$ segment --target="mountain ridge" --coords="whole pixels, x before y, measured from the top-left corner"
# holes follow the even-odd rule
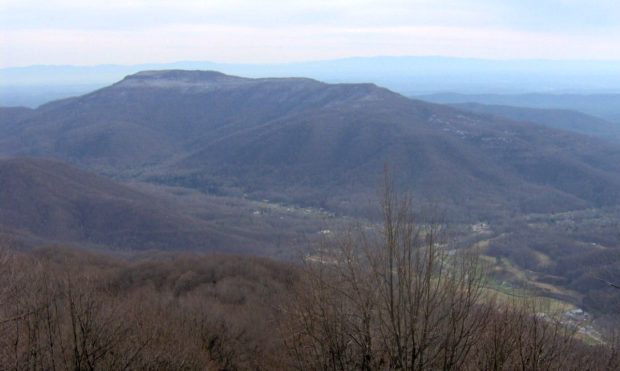
[[[613,123],[620,123],[620,94],[608,93],[586,94],[564,93],[548,93],[498,94],[472,94],[450,93],[434,93],[436,94],[416,95],[415,98],[439,104],[449,104],[472,103],[491,105],[499,105],[540,109],[567,109],[574,110],[609,121]]]
[[[450,106],[460,109],[482,114],[488,114],[518,121],[525,121],[540,124],[551,128],[560,129],[571,131],[576,133],[588,135],[620,143],[620,124],[615,124],[600,118],[577,111],[564,108],[550,109],[552,108],[537,108],[521,107],[501,105],[488,105],[477,103],[457,103]]]
[[[385,163],[391,163],[403,189],[465,215],[473,213],[478,216],[511,210],[566,211],[620,202],[620,147],[596,139],[535,124],[518,122],[411,99],[372,84],[329,84],[310,79],[282,78],[253,79],[230,76],[211,71],[147,71],[128,77],[113,85],[82,96],[48,104],[39,108],[18,124],[13,124],[0,141],[0,154],[50,156],[116,177],[182,186],[225,195],[247,194],[257,199],[265,198],[326,208],[337,211],[353,212],[375,195]]]
[[[249,248],[253,244],[242,237],[234,237],[202,220],[178,213],[173,207],[161,199],[95,174],[84,171],[55,160],[22,157],[18,158],[0,158],[0,231],[19,243],[42,245],[67,244],[88,247],[127,250],[171,249],[182,250],[232,250],[243,251],[242,247]]]

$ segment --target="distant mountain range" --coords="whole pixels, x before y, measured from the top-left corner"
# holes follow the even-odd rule
[[[57,101],[33,110],[0,110],[0,154],[52,157],[122,179],[135,179],[169,185],[183,186],[221,195],[247,195],[255,200],[264,198],[325,208],[346,214],[367,210],[381,181],[384,164],[390,164],[402,189],[412,190],[419,199],[434,203],[464,218],[478,218],[512,212],[551,212],[620,204],[620,146],[588,136],[535,124],[520,122],[411,99],[371,84],[328,84],[305,78],[273,78],[249,79],[212,72],[171,70],[142,72],[132,75],[113,85],[80,97]]]
[[[373,82],[405,95],[427,94],[445,92],[454,92],[471,94],[494,93],[523,93],[538,92],[548,94],[571,93],[620,93],[620,63],[616,61],[603,62],[588,61],[518,60],[492,60],[438,57],[404,57],[367,57],[280,64],[230,64],[201,61],[135,65],[51,66],[43,65],[0,69],[0,105],[5,106],[23,105],[33,107],[56,99],[80,95],[115,82],[130,74],[145,70],[183,69],[196,70],[217,70],[225,73],[253,77],[279,77],[304,76],[331,83],[356,82]]]
[[[508,106],[526,108],[549,109],[561,109],[566,110],[579,111],[588,115],[596,116],[607,121],[620,124],[620,94],[545,94],[541,93],[519,94],[468,94],[446,93],[440,93],[436,94],[416,96],[416,98],[431,102],[442,104],[450,104],[477,103],[487,105],[493,105]]]
[[[571,131],[582,134],[589,135],[620,143],[620,123],[612,123],[603,119],[576,111],[567,109],[548,109],[520,107],[496,105],[488,105],[477,103],[457,103],[450,106],[460,109],[481,114],[489,114],[498,117],[508,118],[517,121],[521,121],[535,123],[553,128]]]

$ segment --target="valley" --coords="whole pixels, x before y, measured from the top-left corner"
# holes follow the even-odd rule
[[[211,71],[142,71],[86,95],[52,102],[35,109],[2,107],[0,113],[0,234],[5,244],[26,251],[35,247],[70,246],[132,256],[161,251],[175,252],[248,254],[296,262],[309,251],[358,225],[375,232],[381,231],[378,206],[386,169],[392,174],[395,190],[413,196],[413,208],[423,217],[433,215],[447,225],[454,250],[480,254],[489,278],[486,289],[505,302],[516,296],[543,302],[550,312],[584,310],[595,317],[578,322],[589,340],[601,343],[598,327],[617,314],[618,295],[604,281],[613,282],[620,268],[620,144],[615,140],[620,131],[609,121],[574,111],[470,104],[442,105],[409,98],[373,84],[329,84],[306,78],[244,78]]]
[[[482,371],[620,371],[620,1],[504,1],[470,0],[292,1],[0,0],[0,371]]]

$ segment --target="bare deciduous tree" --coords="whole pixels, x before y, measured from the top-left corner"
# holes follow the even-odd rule
[[[489,310],[488,306],[480,305],[483,276],[475,257],[448,250],[442,238],[442,226],[436,223],[418,222],[411,211],[411,198],[399,199],[387,180],[382,199],[383,225],[379,233],[367,232],[351,233],[321,248],[318,254],[306,264],[307,280],[290,309],[292,337],[288,341],[293,358],[300,369],[365,370],[388,368],[405,370],[456,369],[471,353],[477,335],[485,325],[485,315]]]

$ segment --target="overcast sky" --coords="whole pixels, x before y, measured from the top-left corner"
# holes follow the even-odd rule
[[[353,56],[402,55],[432,55],[505,59],[520,58],[611,60],[620,60],[620,0],[296,0],[0,0],[0,67],[40,64],[132,64],[189,60],[246,63],[283,62],[340,58]]]

